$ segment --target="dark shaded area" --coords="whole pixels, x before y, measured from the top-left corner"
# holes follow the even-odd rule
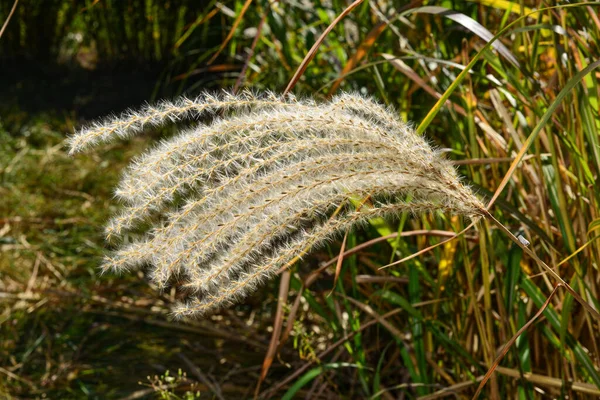
[[[189,0],[109,0],[97,1],[75,0],[21,0],[0,41],[0,116],[2,124],[10,131],[21,128],[26,117],[42,113],[68,116],[76,121],[93,119],[147,102],[181,95],[194,86],[197,90],[218,88],[224,72],[191,74],[188,80],[186,74],[202,68],[221,42],[225,31],[223,18],[204,18],[215,6],[209,2]],[[4,21],[12,8],[13,0],[0,1],[0,22]]]
[[[41,114],[68,117],[76,124],[121,112],[129,108],[137,108],[142,104],[175,97],[187,93],[186,89],[191,83],[200,89],[219,90],[223,74],[219,72],[206,72],[195,75],[186,83],[170,77],[172,66],[166,62],[141,65],[134,62],[122,62],[110,65],[100,65],[93,70],[58,64],[46,64],[22,59],[10,61],[4,61],[1,65],[0,84],[3,89],[0,92],[0,121],[9,132],[16,132],[33,116]]]
[[[109,67],[101,67],[91,71],[83,69],[57,65],[42,65],[36,62],[16,61],[4,63],[0,83],[3,89],[0,93],[0,103],[2,103],[2,114],[16,110],[31,114],[42,112],[51,112],[61,114],[73,113],[81,118],[90,119],[127,108],[141,103],[150,99],[164,66],[155,64],[146,66],[125,63]]]
[[[7,332],[6,339],[14,343],[13,353],[25,361],[21,373],[29,376],[36,386],[57,389],[43,390],[51,398],[65,398],[66,392],[78,399],[84,394],[90,398],[122,398],[137,390],[142,390],[149,385],[148,377],[164,374],[167,370],[175,372],[182,368],[188,371],[188,375],[194,382],[198,380],[182,362],[181,353],[208,376],[219,381],[228,398],[238,395],[245,399],[251,395],[252,384],[256,378],[266,345],[262,342],[260,347],[230,340],[210,331],[210,322],[204,324],[208,328],[183,326],[181,331],[177,329],[178,325],[149,316],[136,315],[123,311],[90,307],[75,297],[70,310],[63,308],[53,312],[49,310],[36,313],[35,318],[27,319],[27,325],[19,327],[23,335],[16,337]],[[45,356],[51,351],[61,355],[63,366],[57,365],[48,370],[45,364]],[[23,390],[31,396],[39,395],[38,390]],[[238,383],[229,382],[235,377]],[[226,335],[227,329],[219,329]]]
[[[220,18],[207,19],[206,27],[211,29],[196,30],[195,21],[201,20],[212,8],[209,1],[183,0],[104,0],[100,1],[80,0],[21,0],[0,42],[0,60],[9,59],[28,58],[43,62],[50,62],[58,59],[67,60],[78,53],[81,49],[93,50],[100,56],[98,60],[114,62],[125,60],[134,60],[140,63],[160,61],[168,58],[177,50],[185,51],[190,48],[203,51],[214,43],[221,43]],[[3,22],[13,6],[14,0],[2,0],[0,4],[0,20]],[[186,40],[178,43],[184,34],[188,34]]]

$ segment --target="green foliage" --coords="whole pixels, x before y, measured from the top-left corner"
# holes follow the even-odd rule
[[[163,374],[159,376],[148,377],[149,385],[156,393],[159,399],[164,400],[192,400],[201,398],[201,394],[200,391],[194,391],[194,382],[191,383],[191,387],[180,396],[173,390],[179,386],[185,385],[189,383],[186,375],[180,368],[176,376],[171,376],[168,370]]]
[[[426,137],[447,152],[465,178],[482,195],[492,197],[522,146],[531,146],[491,211],[496,218],[532,243],[528,247],[569,282],[588,303],[599,306],[600,241],[596,240],[600,195],[595,184],[600,176],[598,70],[578,74],[600,57],[600,28],[597,5],[577,5],[538,12],[516,22],[499,38],[506,50],[487,48],[473,19],[494,35],[522,16],[543,6],[542,2],[438,1],[426,4],[462,12],[462,24],[435,10],[402,8],[390,2],[365,2],[337,25],[324,41],[294,91],[324,97],[336,94],[332,89],[368,93],[397,108],[404,119],[427,125]],[[139,367],[165,362],[172,371],[183,365],[172,354],[182,351],[218,379],[226,397],[250,397],[259,373],[226,374],[261,362],[271,335],[277,288],[266,288],[243,305],[203,323],[170,323],[163,318],[176,293],[157,294],[138,277],[95,276],[102,251],[101,227],[112,212],[111,192],[122,166],[149,143],[135,139],[128,145],[110,145],[87,157],[67,159],[60,140],[73,123],[59,114],[4,127],[0,141],[0,244],[1,302],[0,393],[31,397],[44,393],[56,397],[117,396],[137,390],[140,377],[155,374],[156,370],[133,375],[124,366],[137,356]],[[464,229],[464,221],[440,214],[386,221],[348,235],[346,250],[353,253],[345,258],[335,282],[335,260],[317,273],[318,266],[339,254],[338,244],[294,266],[279,343],[280,355],[274,357],[262,386],[264,396],[367,398],[432,395],[450,390],[468,399],[505,343],[537,312],[553,289],[554,281],[494,226],[484,225],[423,255],[384,270],[378,269]],[[144,35],[185,23],[156,40],[144,36],[142,50],[127,42],[127,52],[116,45],[127,33],[111,40],[96,40],[100,59],[116,53],[150,60],[165,56],[170,64],[159,84],[194,94],[207,86],[206,70],[225,67],[219,84],[233,87],[256,36],[260,33],[244,74],[244,86],[281,91],[320,34],[348,4],[342,1],[320,2],[253,2],[213,67],[205,65],[242,10],[244,0],[224,2],[213,17],[204,20],[218,5],[212,2],[191,13],[162,11],[165,26],[142,22]],[[538,321],[515,342],[483,391],[486,397],[531,399],[545,397],[597,398],[599,393],[598,323],[561,289]],[[58,27],[79,17],[100,24],[107,2],[99,1],[94,12],[56,19],[52,44],[38,47],[56,48],[67,30]],[[13,22],[27,32],[42,16],[22,8]],[[196,344],[212,329],[220,330],[210,347],[225,346],[216,357]],[[27,45],[7,29],[0,45],[25,46],[34,54],[45,50]],[[457,77],[478,53],[479,58],[457,82]],[[115,375],[123,378],[112,389],[107,387]],[[136,7],[141,16],[153,7]],[[211,34],[219,40],[206,44]],[[177,52],[168,42],[179,44]]]
[[[42,2],[34,0],[21,0],[9,26],[0,41],[3,58],[18,57],[33,57],[39,62],[60,62],[77,61],[86,67],[92,68],[96,63],[113,63],[125,60],[129,62],[153,62],[170,59],[182,49],[175,45],[183,36],[197,17],[207,10],[205,2],[186,0],[179,1],[133,0],[77,0],[73,1],[55,0],[46,0]],[[209,37],[210,31],[196,32],[193,42],[197,51],[199,42],[203,46],[220,43],[220,37]],[[0,19],[4,20],[12,7],[12,1],[5,1],[0,4]]]

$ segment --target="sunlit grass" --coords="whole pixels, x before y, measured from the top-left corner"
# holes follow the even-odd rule
[[[34,121],[18,132],[6,125],[0,139],[0,237],[3,311],[1,315],[0,394],[72,393],[75,398],[87,392],[117,394],[91,382],[90,375],[112,381],[110,366],[137,356],[147,366],[163,357],[173,372],[184,364],[173,356],[175,348],[209,371],[218,361],[193,343],[204,329],[219,328],[219,343],[236,344],[226,358],[242,347],[259,355],[238,363],[250,368],[253,373],[216,378],[226,396],[251,397],[264,354],[269,354],[260,391],[265,397],[360,398],[432,397],[450,391],[468,399],[506,342],[538,311],[554,288],[555,281],[493,225],[481,225],[457,239],[416,258],[383,270],[378,269],[463,230],[465,221],[442,214],[418,218],[400,216],[397,221],[373,221],[370,228],[347,234],[344,261],[335,287],[336,262],[318,268],[339,255],[339,243],[294,266],[273,351],[266,352],[274,318],[277,288],[267,288],[245,304],[199,326],[165,322],[168,305],[176,300],[173,293],[158,294],[141,279],[95,275],[103,250],[102,227],[112,212],[112,190],[126,161],[147,146],[147,140],[105,148],[87,157],[68,159],[60,142],[73,123]],[[595,5],[547,10],[515,23],[500,39],[507,50],[484,50],[463,80],[452,86],[461,71],[487,43],[472,33],[473,23],[461,25],[445,16],[407,9],[381,9],[366,1],[342,21],[325,39],[294,91],[329,98],[337,90],[362,90],[399,109],[401,116],[419,126],[431,116],[423,133],[455,161],[460,172],[488,201],[499,187],[515,156],[540,125],[534,141],[490,211],[497,219],[530,242],[529,248],[575,288],[586,301],[598,308],[599,225],[600,130],[598,70],[591,71],[561,100],[556,97],[584,68],[600,58],[600,26]],[[561,288],[541,317],[509,350],[481,397],[532,399],[550,397],[597,398],[600,392],[598,322]],[[282,91],[318,36],[348,4],[339,0],[311,7],[255,1],[218,60],[243,64],[264,12],[268,13],[245,74],[245,86]],[[516,2],[436,2],[431,5],[454,9],[476,20],[493,35],[527,11]],[[89,327],[92,340],[104,340],[92,348],[107,358],[86,356],[85,332]],[[184,85],[193,92],[202,88],[202,78],[190,73]],[[121,384],[132,393],[131,385],[161,371],[150,370]],[[259,343],[238,345],[235,332],[248,334]],[[135,339],[145,343],[132,349],[133,336],[121,327],[136,326]],[[236,17],[224,14],[223,40]],[[440,96],[450,94],[437,113],[430,113]],[[226,4],[235,13],[241,12],[244,0]],[[223,86],[233,86],[238,75],[223,80]],[[554,105],[558,106],[546,122],[543,115]],[[526,1],[528,7],[541,8],[541,4]],[[55,336],[64,331],[68,341]]]

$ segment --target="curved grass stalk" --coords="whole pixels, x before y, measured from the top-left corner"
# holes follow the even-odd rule
[[[110,117],[82,129],[69,139],[70,154],[81,152],[101,143],[105,143],[113,140],[128,138],[142,132],[148,127],[157,128],[168,123],[173,123],[184,119],[199,118],[207,114],[215,114],[221,110],[225,112],[287,107],[297,102],[293,95],[281,96],[268,92],[262,96],[258,96],[249,91],[245,91],[238,95],[225,92],[218,94],[205,93],[193,100],[183,97],[173,102],[169,101],[164,101],[156,105],[148,105],[140,110],[129,110],[117,117]],[[311,104],[311,100],[306,100],[307,105]]]
[[[401,202],[376,206],[366,211],[353,212],[341,218],[330,219],[327,223],[316,227],[311,231],[304,232],[296,238],[280,246],[274,251],[274,255],[267,258],[261,263],[254,266],[234,280],[219,289],[219,293],[206,295],[201,298],[195,298],[186,303],[180,303],[174,310],[174,316],[179,317],[204,315],[213,311],[236,303],[255,290],[264,281],[270,278],[276,271],[296,258],[300,254],[304,254],[332,239],[337,235],[346,230],[355,228],[361,224],[366,224],[370,218],[395,216],[403,212],[421,213],[434,209],[443,209],[436,204],[425,201],[412,201],[408,203]],[[448,209],[444,211],[457,211]]]
[[[363,163],[372,174],[386,171],[373,169],[368,167],[377,153],[371,153],[366,157],[358,158],[353,154],[343,154],[333,160],[329,157],[307,161],[295,164],[292,170],[297,169],[296,173],[286,174],[291,171],[277,171],[283,173],[281,179],[275,180],[269,175],[256,182],[252,182],[252,190],[248,191],[248,185],[240,185],[233,191],[218,193],[213,199],[207,198],[202,199],[203,206],[200,212],[192,212],[193,206],[184,208],[185,217],[174,215],[175,223],[170,224],[170,229],[157,230],[150,246],[154,248],[159,242],[165,251],[159,252],[161,264],[168,262],[168,270],[171,271],[186,258],[180,252],[178,256],[173,257],[177,249],[184,249],[186,253],[192,254],[192,249],[201,246],[205,247],[205,251],[196,253],[195,263],[201,263],[205,257],[209,257],[216,249],[215,242],[223,232],[234,234],[229,230],[237,224],[238,230],[242,229],[241,222],[282,199],[290,198],[304,192],[310,194],[310,189],[325,184],[342,179],[343,175],[328,179],[323,178],[315,184],[298,186],[299,182],[305,174],[344,171],[346,162]],[[133,261],[111,258],[111,265],[104,268],[118,269],[120,264],[128,265]],[[230,235],[224,240],[234,240]],[[126,253],[133,257],[138,255],[134,253]],[[394,157],[388,155],[388,159],[393,161]],[[356,170],[349,175],[357,175]],[[400,172],[396,169],[392,169],[396,173]],[[186,220],[191,222],[186,226]]]
[[[276,137],[269,141],[255,145],[241,141],[248,136],[245,136],[210,150],[199,151],[186,156],[179,155],[187,161],[179,164],[172,162],[166,167],[159,166],[157,174],[154,167],[141,161],[124,176],[117,192],[120,197],[128,199],[131,205],[118,217],[112,220],[106,229],[109,237],[133,226],[136,220],[142,220],[156,210],[173,199],[176,194],[182,194],[189,190],[200,190],[210,180],[214,185],[225,177],[232,175],[236,177],[244,176],[237,172],[255,165],[254,173],[272,163],[284,161],[286,156],[294,160],[309,150],[317,155],[329,154],[334,155],[344,146],[381,149],[398,152],[397,148],[379,140],[375,137],[351,138],[352,133],[369,133],[369,129],[357,125],[353,132],[348,131],[353,127],[352,120],[348,120],[346,125],[334,126],[324,130],[311,129],[304,132],[301,126],[296,126],[296,132],[305,133],[298,138]],[[234,145],[240,144],[246,152],[238,153]],[[293,123],[307,124],[302,119]],[[285,150],[288,147],[287,152],[279,154],[277,150]],[[282,132],[268,128],[269,132]],[[147,174],[152,171],[150,180]],[[290,129],[293,125],[284,129]]]
[[[389,133],[390,125],[378,126],[350,116],[341,115],[331,116],[331,111],[326,108],[323,112],[314,110],[300,115],[296,112],[263,113],[229,120],[219,121],[211,126],[200,126],[170,141],[166,141],[158,148],[136,162],[122,181],[117,192],[125,201],[134,201],[137,193],[143,193],[144,189],[137,186],[141,180],[147,189],[152,188],[146,177],[149,171],[153,172],[157,178],[164,179],[170,177],[173,173],[189,167],[195,167],[194,163],[205,161],[207,157],[215,153],[225,156],[235,152],[237,148],[256,149],[263,149],[270,141],[329,137],[353,137],[357,139],[363,136],[372,140],[379,138],[382,146],[390,146]],[[396,139],[402,139],[402,144],[396,143],[401,149],[411,138],[406,135],[398,135]],[[184,163],[178,163],[179,159],[184,159]],[[364,108],[368,109],[368,104],[364,104]],[[372,118],[373,114],[367,114]],[[235,135],[232,139],[231,134]]]
[[[298,171],[287,174],[288,171],[277,171],[283,173],[281,178],[274,180],[269,175],[251,184],[253,188],[248,191],[248,184],[242,184],[232,188],[227,192],[217,192],[212,199],[208,196],[201,200],[202,205],[199,211],[194,210],[199,203],[193,202],[182,208],[181,215],[175,214],[170,217],[174,220],[167,227],[163,227],[153,232],[154,237],[144,243],[137,243],[133,246],[128,246],[126,252],[118,252],[115,256],[106,258],[103,269],[117,270],[136,265],[136,258],[141,262],[148,262],[147,257],[142,259],[141,254],[157,254],[155,261],[162,265],[166,262],[168,271],[177,270],[176,266],[186,258],[177,249],[191,254],[193,248],[204,245],[206,252],[197,253],[196,263],[201,263],[204,257],[209,257],[215,250],[214,242],[222,232],[226,232],[239,221],[255,214],[277,201],[277,196],[284,197],[310,191],[310,187],[303,185],[299,189],[295,182],[306,174],[328,171],[344,170],[347,161],[362,162],[367,165],[378,154],[374,153],[359,160],[351,153],[341,155],[334,160],[327,157],[294,164],[293,169]],[[290,192],[281,193],[285,184],[291,185]],[[268,203],[264,202],[265,197],[275,197]],[[244,204],[247,209],[240,209],[240,204]],[[329,181],[320,181],[323,185]],[[171,273],[162,276],[170,277]],[[393,158],[388,154],[388,160]]]
[[[418,180],[413,177],[398,177],[394,171],[390,172],[381,171],[379,175],[368,181],[356,179],[351,191],[342,191],[338,194],[321,201],[308,202],[302,198],[300,202],[309,203],[304,209],[297,205],[294,209],[300,210],[293,214],[282,217],[278,214],[259,222],[246,232],[233,243],[226,256],[221,256],[211,262],[210,270],[200,269],[193,271],[198,272],[185,286],[197,291],[211,291],[230,279],[244,264],[260,257],[261,252],[268,251],[276,241],[288,234],[293,234],[312,221],[317,214],[322,217],[329,215],[329,211],[336,209],[338,205],[350,200],[352,196],[367,196],[377,192],[380,196],[394,196],[400,193],[404,194],[411,193],[411,189],[418,186]],[[440,187],[439,194],[443,193]],[[228,276],[222,279],[222,275]],[[438,208],[429,210],[434,211]]]

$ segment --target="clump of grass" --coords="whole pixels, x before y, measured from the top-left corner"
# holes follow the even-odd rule
[[[475,219],[484,214],[484,206],[468,187],[462,184],[453,167],[392,111],[360,95],[342,94],[324,104],[269,93],[259,96],[246,92],[238,96],[230,94],[213,95],[205,94],[194,100],[186,99],[164,103],[94,124],[70,138],[71,154],[84,150],[98,143],[139,133],[149,126],[155,127],[182,118],[222,114],[209,124],[200,124],[159,145],[136,160],[124,175],[116,193],[125,204],[121,213],[110,221],[107,228],[108,240],[128,232],[151,225],[141,236],[106,258],[103,269],[120,271],[152,264],[151,279],[162,289],[176,279],[190,294],[189,299],[175,307],[175,316],[199,316],[232,304],[249,294],[260,284],[307,252],[336,236],[374,218],[398,215],[404,212],[420,213],[441,210]],[[354,207],[353,197],[369,198],[369,207]]]

